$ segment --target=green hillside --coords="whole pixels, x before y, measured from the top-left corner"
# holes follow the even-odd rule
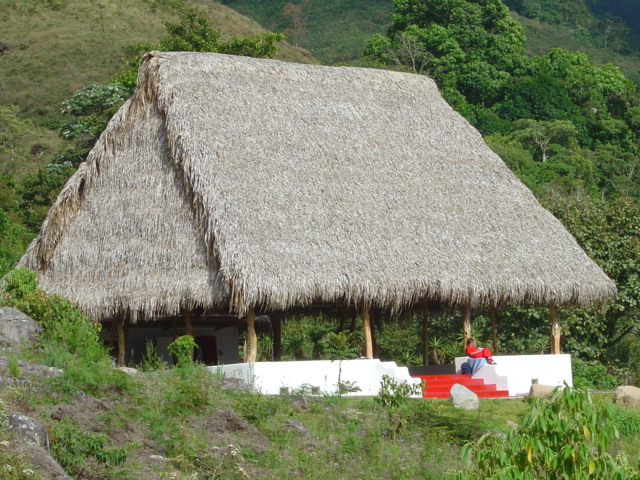
[[[320,2],[305,0],[294,2],[300,10],[303,20],[302,33],[296,37],[300,45],[309,50],[317,58],[327,65],[352,60],[361,57],[368,40],[374,33],[383,33],[390,24],[393,5],[391,0],[327,0]],[[254,19],[267,29],[280,32],[291,28],[292,19],[283,15],[283,9],[289,2],[285,0],[222,0],[222,3]]]
[[[630,79],[637,83],[640,82],[640,54],[636,52],[629,55],[623,55],[599,48],[581,41],[576,35],[576,31],[570,27],[545,23],[524,17],[512,11],[511,16],[523,25],[527,39],[526,50],[529,55],[543,55],[555,47],[561,47],[570,51],[580,51],[586,53],[591,61],[597,65],[602,65],[608,63],[615,65]]]
[[[393,0],[358,1],[332,0],[321,2],[303,1],[292,2],[298,6],[303,22],[302,33],[295,36],[301,46],[309,50],[317,58],[324,63],[329,64],[352,61],[361,57],[369,38],[376,33],[384,33],[390,25],[393,11]],[[560,18],[555,23],[543,22],[535,18],[527,18],[512,10],[512,16],[523,24],[527,38],[526,50],[529,55],[543,54],[555,47],[561,47],[573,51],[582,51],[588,54],[590,59],[597,64],[612,63],[620,68],[628,77],[636,82],[640,81],[640,57],[637,52],[624,55],[600,48],[595,45],[592,38],[585,38],[585,31],[560,23]],[[291,17],[283,16],[283,9],[289,2],[285,0],[222,0],[222,3],[252,18],[269,30],[288,33],[293,36]],[[576,9],[569,13],[563,10],[573,21],[578,18],[581,23],[592,23],[596,21],[583,1],[571,2],[569,9]],[[510,1],[507,5],[520,5],[524,2]]]
[[[13,1],[1,0],[0,5],[0,44],[6,47],[0,58],[0,105],[18,105],[24,114],[39,123],[55,125],[59,114],[60,103],[81,87],[94,83],[104,83],[122,66],[121,60],[134,43],[154,43],[165,34],[163,22],[176,19],[175,6],[182,3],[199,5],[207,11],[213,25],[222,30],[226,36],[247,36],[265,31],[257,23],[216,2],[162,2],[123,0],[102,0],[98,3],[79,0],[66,0],[51,3],[34,0]],[[307,53],[283,42],[280,46],[278,58],[308,63],[311,59]]]

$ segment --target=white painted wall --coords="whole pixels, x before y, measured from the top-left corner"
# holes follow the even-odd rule
[[[506,356],[492,356],[498,365],[485,365],[473,375],[473,378],[483,378],[486,383],[496,384],[499,390],[508,390],[510,396],[528,395],[533,381],[537,379],[538,384],[552,386],[573,386],[571,364],[571,356],[567,354],[558,354],[556,355],[528,355]],[[460,366],[469,357],[456,357],[455,362],[456,371],[460,374]]]
[[[420,384],[420,380],[410,377],[407,367],[399,367],[393,362],[382,362],[377,359],[358,359],[356,360],[330,360],[242,363],[209,367],[212,371],[222,373],[227,377],[238,378],[251,386],[254,391],[264,394],[280,394],[282,388],[288,388],[289,393],[305,385],[318,388],[319,393],[334,394],[338,392],[338,382],[352,382],[362,390],[346,394],[354,396],[372,396],[378,394],[383,375],[388,375],[399,382],[403,381],[412,384]]]

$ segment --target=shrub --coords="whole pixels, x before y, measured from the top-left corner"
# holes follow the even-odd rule
[[[335,332],[327,332],[322,340],[322,350],[325,358],[332,360],[347,359],[353,359],[358,358],[360,349],[354,334],[343,332],[333,333]]]
[[[193,351],[197,346],[197,345],[194,339],[191,335],[183,335],[178,337],[168,345],[168,352],[175,357],[177,367],[185,367],[193,364]]]
[[[205,366],[193,363],[189,366],[178,367],[170,372],[168,384],[165,390],[163,400],[163,410],[165,414],[184,416],[195,412],[204,407],[211,405],[211,393],[214,382],[213,376]]]
[[[405,422],[408,416],[408,406],[409,400],[412,395],[419,395],[422,390],[422,385],[418,384],[410,384],[404,381],[400,382],[387,375],[383,375],[380,388],[378,395],[374,398],[374,402],[383,407],[387,414],[391,427],[394,443],[396,435]]]
[[[461,480],[476,478],[491,479],[596,478],[637,479],[639,473],[629,466],[625,456],[612,457],[607,450],[612,440],[618,437],[618,431],[611,421],[611,405],[607,402],[594,403],[589,393],[568,388],[556,391],[550,400],[536,399],[519,427],[512,430],[503,438],[487,433],[477,441],[463,446],[463,457],[475,459],[475,467],[448,475],[448,479]]]
[[[145,350],[142,355],[141,361],[139,366],[142,371],[154,371],[166,368],[166,364],[159,355],[154,341],[151,339],[147,339],[145,345]]]
[[[609,373],[606,367],[598,362],[586,362],[576,357],[572,357],[572,363],[573,383],[575,388],[580,389],[607,390],[615,389],[618,384],[617,377]]]
[[[29,353],[44,364],[64,370],[63,378],[54,380],[64,392],[73,393],[79,390],[95,394],[115,388],[121,391],[129,387],[128,377],[120,372],[113,369],[107,350],[99,338],[100,324],[89,321],[76,305],[61,296],[48,294],[37,287],[35,273],[25,268],[14,269],[7,275],[2,298],[3,303],[17,308],[38,322],[41,328],[38,339]]]

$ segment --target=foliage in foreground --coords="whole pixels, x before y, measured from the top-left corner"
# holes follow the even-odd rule
[[[609,450],[611,444],[619,435],[617,427],[612,420],[613,408],[609,402],[595,402],[588,393],[567,388],[556,391],[550,400],[536,399],[519,427],[512,430],[503,438],[488,432],[476,442],[467,444],[463,449],[463,456],[475,459],[474,467],[447,477],[452,480],[464,480],[473,478],[494,479],[516,479],[531,480],[545,478],[563,478],[580,480],[591,478],[624,479],[640,479],[640,471],[631,467],[623,452],[614,457]]]

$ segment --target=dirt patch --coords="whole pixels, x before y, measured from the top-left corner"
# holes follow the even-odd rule
[[[238,444],[244,449],[249,449],[258,454],[264,452],[268,447],[268,439],[254,427],[241,417],[229,408],[220,408],[214,413],[205,417],[192,417],[189,422],[191,427],[200,429],[212,446],[227,446],[231,444]]]

